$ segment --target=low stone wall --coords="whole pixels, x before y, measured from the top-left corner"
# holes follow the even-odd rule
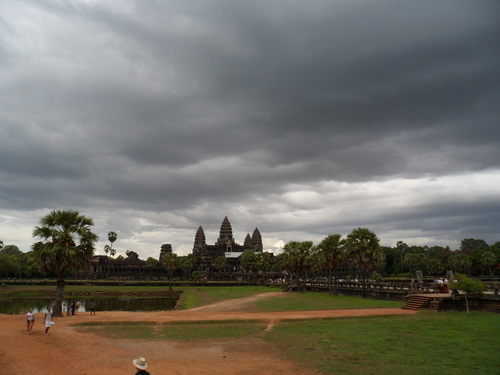
[[[442,298],[431,301],[430,308],[436,311],[467,311],[467,306],[466,301],[464,296],[457,296],[453,297],[447,298]],[[474,311],[487,311],[491,312],[500,313],[500,301],[496,300],[483,298],[479,297],[468,297],[469,310]]]

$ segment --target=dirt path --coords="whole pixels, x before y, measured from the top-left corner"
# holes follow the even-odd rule
[[[253,313],[243,311],[247,305],[258,299],[276,297],[277,293],[266,293],[236,300],[227,301],[190,310],[142,313],[120,312],[99,312],[95,317],[86,312],[80,312],[79,315],[55,319],[56,323],[47,337],[43,331],[43,314],[36,314],[36,320],[32,334],[27,335],[25,314],[18,316],[0,315],[0,373],[12,375],[66,375],[93,375],[97,374],[116,375],[135,374],[131,360],[140,356],[145,356],[150,364],[149,369],[152,375],[174,374],[225,375],[233,374],[272,375],[280,374],[295,375],[311,375],[315,373],[281,357],[271,345],[263,341],[258,336],[241,339],[205,340],[197,342],[165,341],[113,340],[91,334],[78,333],[72,326],[76,323],[86,322],[135,321],[150,321],[157,322],[213,320],[260,320],[268,324],[268,331],[277,322],[284,319],[308,319],[332,317],[405,314],[412,314],[412,311],[392,308],[388,309],[370,309]]]

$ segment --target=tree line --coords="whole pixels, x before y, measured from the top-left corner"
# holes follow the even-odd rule
[[[460,249],[452,251],[449,247],[433,246],[410,246],[400,240],[395,247],[381,246],[379,238],[367,228],[356,228],[344,238],[339,234],[327,235],[317,246],[310,241],[292,241],[286,244],[281,254],[274,256],[270,253],[247,251],[241,255],[238,272],[242,271],[249,276],[260,273],[273,272],[299,284],[302,280],[327,273],[329,284],[335,294],[340,270],[347,268],[362,280],[365,294],[366,281],[381,276],[412,276],[417,269],[427,275],[438,275],[449,269],[459,273],[474,275],[499,273],[500,241],[490,246],[482,239],[462,239]],[[93,220],[74,210],[65,211],[55,210],[40,219],[40,225],[34,228],[32,236],[38,239],[29,253],[23,253],[14,245],[5,245],[0,240],[0,277],[31,277],[48,274],[57,277],[57,298],[60,302],[64,294],[65,277],[70,273],[83,269],[92,259],[98,237],[92,232]],[[197,269],[196,260],[192,254],[180,258],[174,253],[170,253],[162,258],[162,263],[168,274],[170,281],[177,270],[182,270],[184,277],[196,280],[207,276],[206,270]],[[219,272],[231,272],[224,257],[218,257],[213,264],[213,269]],[[117,238],[115,231],[108,234],[111,245],[104,250],[114,256],[112,245]],[[150,257],[145,263],[151,266],[157,266],[159,262]],[[54,314],[60,313],[60,306],[56,303]]]

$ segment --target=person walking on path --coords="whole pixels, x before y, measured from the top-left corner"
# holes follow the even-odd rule
[[[66,307],[66,312],[67,316],[70,316],[71,308],[71,304],[69,300]]]
[[[135,359],[132,361],[137,370],[138,370],[135,375],[150,375],[150,373],[146,371],[145,371],[148,366],[146,362],[145,358],[141,357],[137,359]]]
[[[96,304],[95,300],[91,300],[90,305],[90,311],[91,315],[96,315],[95,308]]]
[[[48,334],[49,329],[52,327],[53,323],[54,324],[52,320],[52,314],[50,306],[47,306],[47,311],[45,314],[45,332],[47,336]]]
[[[31,331],[34,324],[34,314],[32,308],[30,308],[27,314],[27,332],[29,335]]]
[[[76,304],[74,300],[71,304],[71,315],[75,315]]]

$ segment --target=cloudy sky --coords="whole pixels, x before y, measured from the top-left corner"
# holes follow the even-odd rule
[[[42,216],[55,209],[76,209],[95,220],[94,230],[100,237],[96,252],[102,253],[110,229],[119,233],[114,246],[120,253],[134,249],[142,259],[159,254],[161,244],[169,242],[180,256],[191,252],[197,227],[202,224],[209,244],[216,241],[222,220],[228,215],[237,243],[258,226],[266,249],[277,252],[289,240],[310,240],[316,243],[329,234],[347,234],[357,227],[367,227],[377,234],[383,245],[394,246],[399,239],[411,245],[440,245],[458,248],[463,238],[480,238],[491,244],[500,240],[500,2],[493,0],[381,1],[365,0],[311,1],[296,0],[228,1],[90,1],[76,0],[58,1],[0,1],[0,240],[27,252],[34,241],[31,232]]]

